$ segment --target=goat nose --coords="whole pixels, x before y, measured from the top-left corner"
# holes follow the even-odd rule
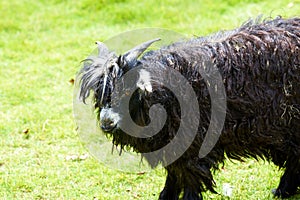
[[[106,120],[102,120],[101,123],[101,129],[107,132],[111,131],[115,126],[115,124],[113,120],[109,119],[104,119]]]

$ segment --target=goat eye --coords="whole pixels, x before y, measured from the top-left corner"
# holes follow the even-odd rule
[[[115,66],[115,65],[116,64],[112,63],[109,68],[109,72],[112,72],[114,70]]]

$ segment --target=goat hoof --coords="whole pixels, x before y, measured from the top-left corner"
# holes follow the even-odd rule
[[[281,196],[281,192],[277,189],[275,188],[274,187],[271,191],[274,196],[276,197],[280,197]]]
[[[278,197],[284,199],[289,197],[293,195],[293,194],[288,193],[290,192],[284,192],[280,190],[282,189],[275,189],[275,188],[271,190],[272,194],[276,197]]]

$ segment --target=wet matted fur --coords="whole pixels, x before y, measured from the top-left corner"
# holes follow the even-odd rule
[[[149,109],[153,104],[160,103],[165,107],[168,115],[166,123],[161,131],[156,135],[146,139],[133,137],[125,133],[118,128],[117,121],[108,113],[115,82],[131,69],[138,66],[148,66],[150,71],[160,67],[176,69],[189,81],[198,97],[199,107],[201,117],[198,132],[192,144],[180,158],[166,167],[168,173],[165,186],[160,195],[159,199],[178,199],[181,193],[184,199],[202,199],[202,192],[208,190],[215,192],[214,188],[215,184],[211,171],[216,169],[224,162],[225,158],[240,160],[247,158],[260,158],[272,162],[285,171],[275,192],[275,196],[288,197],[296,193],[297,188],[300,184],[300,18],[284,19],[280,17],[275,19],[258,22],[249,22],[235,30],[222,32],[206,37],[195,38],[188,41],[175,43],[157,50],[147,52],[139,58],[140,52],[132,57],[132,52],[118,56],[99,44],[99,56],[87,58],[81,71],[81,97],[84,101],[92,91],[100,125],[108,135],[112,136],[114,144],[124,148],[128,146],[141,153],[153,151],[162,147],[172,140],[175,135],[180,123],[180,106],[172,92],[160,85],[152,85],[151,92],[143,90],[135,92],[130,102],[130,110],[133,120],[139,125],[144,126],[149,123]],[[227,107],[225,123],[221,136],[212,151],[204,159],[197,156],[209,125],[211,112],[211,103],[209,93],[205,81],[201,76],[198,68],[191,63],[198,62],[205,58],[215,64],[222,76],[227,95]],[[113,122],[113,129],[109,130],[105,125],[106,121]],[[149,158],[151,166],[155,167],[159,163],[152,163]],[[159,63],[159,65],[151,65],[151,63]],[[150,42],[143,51],[153,42]],[[101,112],[106,113],[101,116]]]

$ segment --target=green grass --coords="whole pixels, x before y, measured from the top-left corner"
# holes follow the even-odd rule
[[[95,48],[94,41],[107,39],[121,32],[138,28],[149,27],[156,27],[167,28],[180,32],[188,36],[199,35],[206,35],[215,31],[234,28],[250,18],[263,13],[265,17],[280,15],[287,17],[299,15],[300,11],[300,1],[271,1],[252,1],[222,0],[212,1],[204,0],[199,2],[189,1],[159,1],[152,0],[143,2],[138,0],[126,1],[99,1],[85,0],[77,1],[41,0],[10,0],[0,2],[0,156],[0,199],[157,199],[164,182],[165,173],[161,168],[144,174],[128,174],[115,171],[102,165],[91,157],[83,160],[67,160],[68,155],[82,155],[87,153],[86,149],[82,146],[76,132],[72,114],[72,100],[73,86],[68,81],[74,77],[80,66],[80,61],[86,57]],[[271,199],[270,189],[276,187],[281,173],[276,171],[276,167],[263,162],[257,163],[251,160],[245,163],[227,164],[221,171],[216,173],[217,191],[222,195],[222,184],[228,183],[234,187],[231,199]],[[225,196],[206,193],[205,197],[209,199],[227,199]]]

